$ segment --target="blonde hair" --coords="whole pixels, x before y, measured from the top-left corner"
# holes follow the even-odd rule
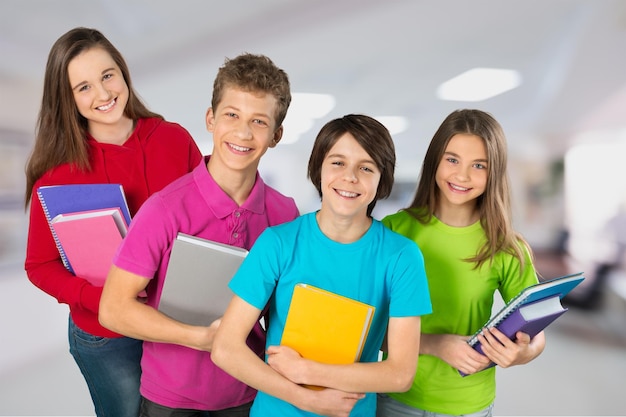
[[[507,170],[507,148],[506,139],[501,125],[488,113],[473,109],[463,109],[452,112],[442,123],[432,138],[424,159],[417,190],[414,199],[406,211],[422,223],[428,223],[434,215],[439,199],[440,191],[436,183],[435,177],[439,164],[452,137],[458,134],[470,134],[480,137],[484,142],[487,151],[488,167],[488,176],[485,192],[478,198],[476,203],[480,216],[480,221],[487,239],[476,255],[464,260],[476,263],[475,269],[487,262],[491,262],[496,254],[502,250],[518,258],[522,266],[526,264],[525,248],[532,255],[531,248],[522,236],[513,229],[510,196],[510,188]]]

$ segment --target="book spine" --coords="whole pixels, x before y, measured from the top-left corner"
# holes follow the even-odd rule
[[[54,240],[56,246],[59,252],[61,258],[64,265],[70,272],[74,273],[74,272],[64,251],[57,235],[52,225],[52,220],[49,213],[45,200],[42,194],[37,190],[37,194],[44,212],[46,218],[48,223],[49,228]]]

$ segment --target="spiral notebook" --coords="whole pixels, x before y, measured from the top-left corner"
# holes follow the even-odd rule
[[[480,353],[483,353],[481,344],[478,338],[483,329],[495,327],[512,340],[515,340],[515,335],[519,330],[533,337],[565,313],[567,309],[562,307],[560,300],[574,288],[584,280],[583,271],[538,283],[524,289],[508,303],[486,323],[477,330],[467,342],[470,346]],[[462,376],[466,376],[464,372],[458,371]],[[485,369],[496,365],[493,363]]]
[[[74,184],[43,186],[37,189],[37,194],[48,222],[49,226],[62,260],[67,269],[74,273],[70,263],[54,229],[51,225],[54,218],[60,214],[65,214],[100,209],[106,209],[119,207],[128,226],[132,220],[122,185],[120,184],[99,183],[95,184],[91,184]]]
[[[517,295],[486,323],[472,335],[468,342],[472,346],[476,344],[478,336],[484,328],[496,327],[507,317],[522,306],[545,298],[557,295],[562,298],[585,279],[582,271],[538,283],[528,287],[523,290]]]

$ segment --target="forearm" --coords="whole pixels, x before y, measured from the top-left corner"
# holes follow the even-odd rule
[[[309,361],[302,376],[304,383],[308,385],[315,385],[327,387],[347,392],[403,392],[407,390],[415,375],[416,367],[406,361],[395,361],[388,359],[380,362],[360,362],[344,365],[332,365]]]
[[[130,337],[146,341],[177,344],[201,350],[201,333],[206,333],[208,328],[188,325],[169,318],[154,308],[135,299],[122,302],[112,303],[104,296],[100,310],[99,319],[101,324],[111,330]]]
[[[440,344],[441,346],[442,341],[446,335],[438,334],[427,334],[421,333],[419,352],[421,354],[434,356],[439,357],[438,355],[441,351]]]
[[[71,310],[77,307],[94,312],[92,313],[97,314],[102,289],[95,287],[85,280],[75,276],[65,268],[57,252],[56,256],[44,262],[37,262],[30,257],[27,257],[25,265],[26,273],[29,279],[35,286],[56,299],[59,303],[69,305]]]
[[[167,316],[156,309],[142,302],[137,296],[147,287],[149,279],[134,274],[114,266],[108,276],[103,290],[99,313],[99,321],[105,327],[118,333],[141,340],[156,342],[177,344],[197,349],[210,351],[217,325],[208,327],[194,326],[179,322]]]
[[[330,365],[308,360],[293,361],[281,360],[281,356],[287,360],[289,355],[278,353],[276,360],[270,356],[268,360],[270,365],[296,382],[327,387],[349,392],[403,392],[410,388],[416,372],[420,345],[420,317],[408,317],[398,318],[392,317],[389,322],[387,337],[387,355],[385,360],[373,362],[360,362],[344,365]],[[297,366],[299,361],[303,366]]]
[[[244,344],[223,340],[218,340],[212,353],[212,360],[222,369],[237,379],[254,388],[267,394],[284,400],[301,409],[310,409],[310,396],[314,393],[292,382],[272,369]]]

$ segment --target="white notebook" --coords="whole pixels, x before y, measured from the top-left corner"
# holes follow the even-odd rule
[[[178,232],[177,238],[174,242],[166,274],[158,309],[165,314],[179,321],[194,325],[208,326],[216,319],[222,316],[232,297],[233,293],[228,287],[229,282],[248,253],[245,249],[212,241]]]

